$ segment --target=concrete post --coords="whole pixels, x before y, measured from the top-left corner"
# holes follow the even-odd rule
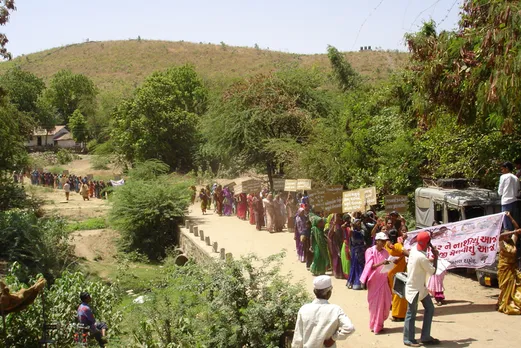
[[[218,248],[218,244],[219,243],[215,242],[213,244],[213,251],[214,253],[218,253],[219,252]]]
[[[211,244],[210,238],[211,237],[207,236],[205,238],[206,245],[210,246]]]
[[[220,250],[220,259],[223,260],[225,259],[225,250],[226,249],[222,248]]]
[[[200,240],[203,241],[205,240],[204,231],[202,230],[200,231],[199,232]]]
[[[189,231],[190,233],[194,233],[193,229],[194,227],[194,225],[190,223],[189,224]]]
[[[189,224],[190,226],[189,220],[185,220],[185,228],[188,229],[189,229]]]
[[[233,260],[233,256],[232,253],[226,253],[225,258],[228,262],[229,261]]]
[[[200,235],[199,234],[198,228],[199,227],[195,226],[193,228],[194,237],[195,235],[196,237]]]

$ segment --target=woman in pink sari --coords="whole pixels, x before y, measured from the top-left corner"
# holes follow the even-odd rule
[[[365,265],[364,270],[360,279],[361,283],[366,285],[368,292],[368,300],[370,316],[370,330],[376,334],[383,332],[384,321],[388,318],[392,301],[392,296],[388,280],[387,273],[381,273],[381,267],[390,263],[389,259],[389,254],[384,247],[388,237],[383,231],[376,234],[374,246],[366,250],[365,255]]]

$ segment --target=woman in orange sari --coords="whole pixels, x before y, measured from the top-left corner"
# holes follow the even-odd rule
[[[500,293],[498,298],[497,309],[501,312],[510,315],[521,315],[521,272],[517,265],[516,246],[517,240],[521,231],[516,221],[511,217],[508,211],[505,217],[511,220],[515,230],[511,232],[507,232],[500,235],[500,252],[497,275],[498,277]]]
[[[396,229],[391,229],[389,232],[389,240],[385,247],[390,256],[397,257],[399,258],[394,262],[395,266],[388,274],[388,280],[390,289],[393,289],[394,279],[396,273],[405,272],[406,268],[406,262],[405,257],[408,256],[408,251],[403,249],[403,244],[398,241],[398,233]],[[404,321],[407,310],[407,300],[398,296],[398,295],[393,293],[392,298],[392,321]]]

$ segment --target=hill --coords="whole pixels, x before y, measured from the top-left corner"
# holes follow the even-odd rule
[[[0,74],[15,64],[47,80],[60,69],[69,69],[76,73],[81,73],[90,77],[101,91],[125,92],[138,85],[143,79],[154,71],[165,69],[173,65],[193,64],[201,75],[207,80],[218,85],[226,84],[233,79],[261,72],[267,72],[289,64],[296,64],[306,67],[315,67],[328,71],[330,67],[326,54],[302,55],[252,48],[199,43],[138,40],[120,41],[90,42],[65,46],[18,57],[9,62],[0,63]],[[346,57],[356,70],[373,82],[385,79],[391,71],[401,66],[408,57],[407,53],[379,51],[365,51],[363,52],[347,52]]]

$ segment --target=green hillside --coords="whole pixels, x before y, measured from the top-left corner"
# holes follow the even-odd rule
[[[164,69],[170,66],[191,63],[204,78],[216,84],[225,84],[232,79],[261,72],[267,72],[289,64],[296,64],[307,67],[317,67],[329,71],[329,64],[326,54],[301,55],[252,48],[210,44],[181,42],[135,40],[123,41],[91,42],[65,46],[18,57],[9,62],[0,63],[0,74],[14,64],[15,64],[47,80],[60,69],[67,69],[89,76],[102,91],[109,90],[122,92],[131,89],[137,85],[147,76],[154,71]],[[385,79],[392,70],[401,66],[407,59],[407,53],[377,51],[347,52],[346,57],[356,70],[373,82]]]

